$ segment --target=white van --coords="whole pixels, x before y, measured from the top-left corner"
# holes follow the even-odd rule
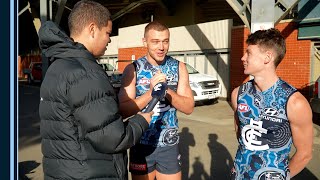
[[[220,97],[221,93],[221,86],[219,81],[216,77],[198,72],[197,70],[190,65],[186,63],[185,62],[187,70],[189,74],[189,80],[195,102],[201,102],[199,101],[207,102],[211,103],[215,101]]]

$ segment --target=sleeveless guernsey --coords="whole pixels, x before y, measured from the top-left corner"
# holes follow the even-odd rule
[[[176,113],[176,110],[166,98],[162,98],[153,109],[154,113],[151,122],[147,131],[141,136],[140,144],[156,146],[160,146],[161,147],[174,145],[179,142],[178,129],[178,121]],[[170,89],[176,91],[178,83],[179,67],[179,61],[176,60],[169,56],[166,56],[162,64],[158,66],[154,66],[149,63],[145,56],[133,62],[136,69],[136,96],[137,98],[147,92],[150,88],[150,80],[157,71],[159,70],[166,75],[167,79],[167,84]]]
[[[250,81],[240,86],[237,103],[237,114],[239,118],[239,129],[241,130],[239,140],[239,147],[236,155],[235,164],[235,179],[259,179],[278,179],[280,180],[289,178],[289,168],[288,170],[289,153],[291,148],[292,140],[291,131],[287,115],[286,107],[289,97],[297,90],[284,81],[279,79],[272,87],[265,91],[261,92],[255,89],[253,80]]]

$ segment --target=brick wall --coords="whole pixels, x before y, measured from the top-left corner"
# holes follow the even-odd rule
[[[310,77],[311,49],[311,40],[298,40],[298,32],[296,23],[287,23],[285,24],[280,24],[276,27],[280,30],[282,34],[286,39],[287,50],[286,55],[283,61],[278,65],[277,72],[280,77],[295,87],[307,98],[309,98]]]
[[[26,78],[26,77],[23,72],[23,69],[28,68],[29,68],[30,63],[33,62],[40,62],[41,60],[41,56],[39,55],[28,55],[26,56],[18,56],[18,78]]]
[[[244,69],[242,63],[241,58],[243,55],[247,46],[245,42],[250,32],[248,28],[238,27],[232,29],[231,34],[232,40],[231,40],[230,67],[230,91],[229,95],[231,94],[232,90],[236,87],[240,85],[247,80],[248,80],[248,76],[244,75],[243,70],[244,72]]]
[[[282,34],[286,39],[287,52],[285,57],[280,64],[277,69],[277,73],[279,77],[286,81],[295,87],[307,98],[309,98],[309,94],[310,70],[310,56],[311,40],[298,40],[297,37],[298,32],[296,23],[291,22],[289,23],[282,23],[277,25],[276,28],[279,29]],[[243,74],[243,68],[241,60],[240,60],[244,53],[245,49],[247,46],[245,42],[249,33],[249,29],[242,27],[232,29],[231,53],[230,74],[230,79],[231,93],[234,88],[240,85],[247,80],[248,80],[248,76]]]
[[[136,60],[145,55],[146,55],[147,51],[147,48],[145,47],[135,47],[131,48],[119,48],[118,51],[118,70],[122,72],[123,72],[124,68],[129,64],[130,64],[132,59],[132,55],[134,55]]]

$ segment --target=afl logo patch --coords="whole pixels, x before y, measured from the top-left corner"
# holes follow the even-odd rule
[[[146,78],[143,78],[139,80],[138,83],[138,84],[142,85],[146,85],[150,84],[150,79]]]
[[[247,104],[242,103],[238,105],[238,111],[243,112],[247,112],[251,109],[250,108]]]

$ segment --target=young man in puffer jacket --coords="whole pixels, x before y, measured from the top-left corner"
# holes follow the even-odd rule
[[[122,117],[118,112],[118,104],[117,97],[104,70],[97,64],[96,58],[103,55],[110,40],[110,36],[112,28],[112,23],[108,9],[98,3],[90,1],[79,1],[74,7],[69,17],[68,22],[70,33],[70,38],[53,23],[49,21],[43,24],[39,31],[40,46],[45,57],[49,59],[50,65],[41,86],[39,111],[41,122],[41,129],[44,179],[114,179],[124,180],[128,178],[127,167],[127,149],[138,142],[142,134],[148,127],[152,113],[139,113],[131,117],[128,121],[124,122]]]

